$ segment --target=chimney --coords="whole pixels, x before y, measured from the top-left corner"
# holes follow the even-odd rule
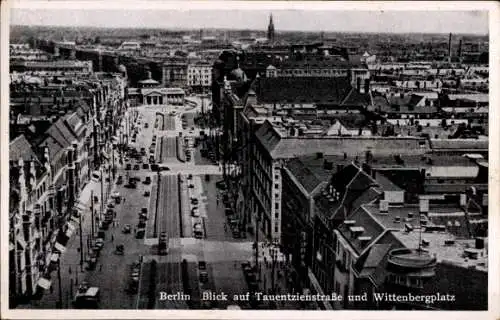
[[[369,79],[365,79],[364,86],[364,93],[367,94],[370,92],[370,81]]]
[[[328,162],[325,158],[323,165],[323,168],[326,170],[332,170],[333,168],[333,163],[329,161]]]
[[[421,214],[425,214],[427,215],[429,211],[429,200],[427,199],[420,199],[419,202],[419,213]]]
[[[478,249],[484,249],[485,247],[485,238],[483,237],[476,237],[475,240],[475,248]]]
[[[459,203],[461,207],[465,207],[467,202],[467,198],[466,194],[460,194],[460,203]]]
[[[365,153],[365,161],[368,165],[369,164],[371,163],[373,159],[373,155],[371,151],[369,150],[368,149]]]
[[[389,201],[387,200],[380,200],[379,205],[379,211],[382,215],[383,213],[387,214],[388,213],[389,205]]]

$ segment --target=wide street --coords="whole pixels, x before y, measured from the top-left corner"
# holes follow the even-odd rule
[[[105,233],[105,244],[102,250],[95,270],[80,270],[79,236],[73,235],[69,242],[66,251],[61,258],[61,268],[63,308],[69,308],[78,283],[85,281],[92,286],[98,286],[101,290],[101,309],[147,309],[224,308],[235,302],[203,303],[199,299],[203,291],[210,290],[229,294],[246,293],[247,287],[240,263],[254,260],[253,238],[235,239],[228,225],[223,204],[215,184],[222,179],[220,167],[200,157],[199,152],[187,138],[197,138],[201,129],[195,126],[193,118],[200,107],[190,104],[184,107],[164,106],[142,106],[130,109],[129,114],[132,119],[131,134],[128,147],[135,148],[140,154],[144,147],[143,155],[135,160],[123,154],[122,162],[115,151],[116,177],[122,176],[123,184],[112,186],[110,193],[118,193],[123,199],[120,204],[115,204],[116,216],[115,221]],[[100,196],[100,183],[90,182],[83,192],[80,201],[84,208],[82,228],[85,242],[90,230],[90,189],[94,190],[94,194]],[[52,290],[46,292],[41,300],[33,303],[36,308],[54,308],[58,299],[58,283],[54,281]],[[183,292],[191,295],[191,301],[159,301],[160,292],[174,293]],[[136,291],[128,291],[131,281],[131,265],[141,261],[140,277]],[[160,233],[165,233],[168,239],[168,255],[159,255],[158,244]],[[147,211],[144,237],[136,237],[135,232],[141,228],[139,216],[143,210]],[[159,165],[169,167],[159,173],[151,170],[148,162],[151,155]],[[194,224],[200,224],[202,232],[201,238],[194,238]],[[193,155],[191,161],[184,161],[183,154],[188,148]],[[118,244],[124,245],[124,255],[117,255],[115,251]],[[122,233],[124,225],[131,225],[131,233]],[[135,178],[137,183],[135,188],[129,188],[128,183]],[[199,262],[205,262],[206,268],[200,268]],[[146,177],[151,177],[151,184],[146,184]],[[192,215],[193,210],[199,211],[199,215]],[[249,305],[242,304],[243,309]]]

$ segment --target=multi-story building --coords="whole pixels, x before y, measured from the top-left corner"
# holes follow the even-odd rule
[[[196,63],[192,63],[188,64],[187,69],[187,86],[195,92],[203,93],[207,93],[212,84],[212,66],[210,63],[202,62],[198,62]]]
[[[10,68],[11,72],[46,72],[77,72],[85,74],[89,74],[93,72],[93,65],[91,61],[58,60],[53,61],[15,61],[10,64]]]
[[[162,85],[165,87],[172,87],[185,88],[188,84],[188,79],[187,74],[188,64],[186,60],[169,60],[162,65]]]
[[[251,184],[252,194],[249,203],[260,227],[266,236],[276,241],[281,241],[281,195],[282,191],[281,170],[285,160],[301,155],[323,152],[333,155],[363,156],[366,151],[372,149],[373,144],[377,143],[377,148],[373,148],[372,152],[379,154],[422,154],[429,149],[428,143],[425,139],[413,137],[399,138],[367,137],[312,136],[298,136],[290,135],[288,131],[284,126],[274,125],[267,120],[256,132],[252,151],[253,163],[250,173],[252,177]]]

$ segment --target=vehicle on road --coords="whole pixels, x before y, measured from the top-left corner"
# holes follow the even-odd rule
[[[198,207],[193,207],[191,211],[191,215],[194,217],[200,217],[200,213]]]
[[[104,239],[100,238],[97,238],[95,243],[95,247],[99,249],[100,251],[103,248],[104,244]]]
[[[134,165],[134,168],[132,169],[136,170],[140,170],[140,168],[139,164]]]
[[[73,307],[77,309],[96,309],[99,307],[100,297],[100,291],[99,287],[90,287],[87,282],[83,282],[79,287],[72,303]]]
[[[144,193],[144,197],[149,197],[150,195],[150,191],[145,191]]]
[[[124,255],[124,245],[122,244],[120,244],[116,246],[115,250],[115,254],[120,255]]]
[[[144,163],[142,167],[142,169],[148,170],[149,168],[149,164],[145,163]]]
[[[200,270],[206,270],[206,262],[202,260],[203,261],[199,261],[198,264],[199,271]]]
[[[159,170],[159,166],[158,164],[154,164],[154,163],[150,165],[150,168],[151,170],[156,172],[157,171],[161,171]]]
[[[168,166],[164,165],[160,165],[158,167],[160,172],[161,171],[170,171],[170,168]]]
[[[199,200],[196,198],[191,198],[191,204],[194,205],[198,205],[199,204]]]
[[[91,250],[88,256],[88,258],[86,262],[87,263],[85,269],[88,270],[95,270],[97,262],[97,255]]]
[[[98,171],[94,171],[92,174],[92,179],[95,180],[99,181],[101,178],[100,173]]]
[[[195,223],[193,227],[193,233],[195,238],[199,239],[203,238],[203,229],[201,223]]]
[[[145,228],[139,228],[141,229],[137,229],[135,235],[136,239],[143,239],[145,235]]]
[[[146,226],[146,222],[144,220],[140,220],[137,226],[138,229],[144,229]]]
[[[199,274],[199,279],[201,283],[204,283],[208,282],[208,275],[207,271],[200,271]]]
[[[131,233],[131,226],[130,224],[126,224],[122,229],[122,231],[124,234],[128,234]]]
[[[161,255],[167,255],[168,253],[168,238],[166,232],[161,232],[159,237],[158,250],[158,254]]]
[[[148,185],[151,184],[151,177],[147,176],[144,181],[144,184]]]

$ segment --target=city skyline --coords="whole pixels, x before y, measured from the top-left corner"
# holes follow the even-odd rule
[[[197,29],[201,28],[210,29],[237,29],[264,30],[267,25],[269,14],[273,15],[277,32],[288,31],[321,32],[404,33],[438,33],[445,34],[450,32],[457,33],[481,35],[488,34],[488,11],[433,11],[429,12],[419,11],[332,11],[324,12],[300,10],[158,10],[119,10],[111,9],[107,10],[97,9],[80,10],[68,9],[11,9],[11,25],[113,28],[144,28]],[[296,25],[299,20],[301,25]]]

